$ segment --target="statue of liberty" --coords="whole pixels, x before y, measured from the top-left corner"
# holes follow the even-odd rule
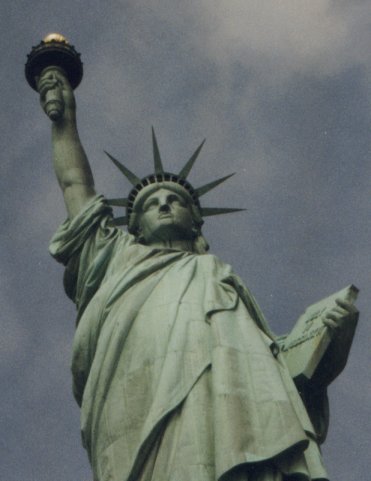
[[[191,187],[187,177],[201,149],[201,145],[177,175],[165,171],[153,131],[154,172],[143,179],[139,178],[118,160],[109,157],[134,186],[126,199],[108,199],[95,193],[92,173],[77,131],[75,98],[68,80],[57,68],[42,73],[37,85],[42,105],[46,110],[48,92],[59,91],[63,104],[63,114],[52,121],[52,137],[54,168],[64,196],[68,217],[53,237],[50,247],[51,254],[65,266],[64,288],[77,307],[77,326],[73,346],[72,372],[75,399],[81,407],[81,425],[83,444],[87,451],[96,481],[295,481],[328,480],[319,447],[325,436],[327,421],[326,385],[312,385],[308,394],[299,393],[280,351],[280,343],[270,329],[253,297],[230,266],[208,252],[208,244],[202,234],[203,217],[237,210],[202,207],[200,198],[227,178],[220,179],[198,188]],[[329,329],[338,330],[345,318],[354,323],[358,313],[351,303],[339,300],[323,321]],[[120,205],[126,207],[126,216],[114,219],[110,205]],[[127,232],[119,228],[119,224],[127,224]]]

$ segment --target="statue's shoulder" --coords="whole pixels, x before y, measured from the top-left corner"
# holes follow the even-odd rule
[[[207,254],[194,255],[197,260],[197,264],[201,267],[202,266],[206,269],[211,269],[213,273],[219,277],[226,277],[235,275],[232,266],[225,262],[216,255],[211,253],[205,253]]]

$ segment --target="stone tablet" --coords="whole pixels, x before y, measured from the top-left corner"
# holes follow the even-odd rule
[[[285,337],[280,337],[281,350],[284,356],[291,375],[298,385],[319,376],[328,381],[334,379],[344,367],[356,327],[356,323],[346,325],[346,332],[342,331],[341,346],[331,345],[340,343],[335,332],[323,323],[323,319],[328,311],[336,306],[336,298],[353,303],[356,299],[359,291],[354,285],[350,285],[345,288],[318,302],[308,307],[298,320],[292,331]]]

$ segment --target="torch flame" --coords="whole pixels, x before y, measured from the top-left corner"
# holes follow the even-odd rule
[[[54,42],[59,42],[68,44],[68,42],[66,38],[62,35],[58,33],[51,33],[44,37],[43,41],[46,43],[56,41]]]

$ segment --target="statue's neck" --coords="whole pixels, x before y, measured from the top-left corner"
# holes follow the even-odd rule
[[[193,252],[193,242],[189,240],[168,240],[160,241],[156,240],[150,244],[151,247],[160,248],[167,248],[171,249],[184,251]]]
[[[160,248],[166,248],[184,251],[188,252],[192,252],[194,251],[193,242],[190,240],[155,240],[149,244],[151,247]]]

